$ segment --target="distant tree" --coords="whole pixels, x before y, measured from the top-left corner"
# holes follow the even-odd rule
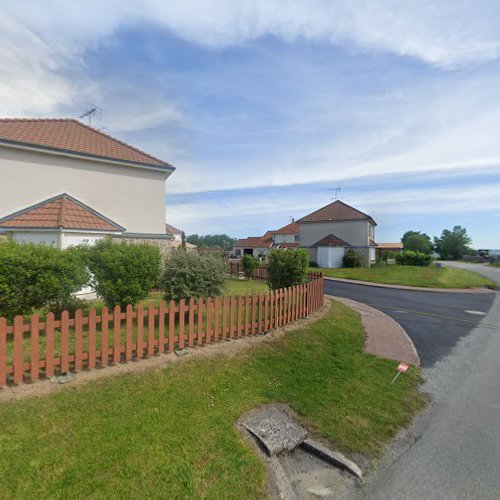
[[[184,231],[182,231],[181,236],[181,245],[183,250],[186,250],[186,235]]]
[[[228,251],[232,249],[236,240],[236,239],[229,236],[225,234],[210,234],[201,236],[197,234],[192,234],[187,237],[186,241],[190,243],[199,247],[215,247],[225,249],[223,250]]]
[[[431,254],[433,249],[433,244],[430,236],[425,233],[418,231],[412,230],[405,232],[401,240],[403,244],[404,250],[408,250],[422,252],[426,254]]]
[[[441,237],[435,237],[434,240],[435,249],[442,259],[453,260],[459,259],[470,251],[469,245],[471,244],[472,240],[468,235],[466,229],[461,226],[454,226],[453,230],[444,229],[442,232]]]
[[[409,251],[420,252],[429,255],[431,254],[433,249],[433,245],[429,236],[425,234],[412,234],[406,238],[404,245],[404,250]]]

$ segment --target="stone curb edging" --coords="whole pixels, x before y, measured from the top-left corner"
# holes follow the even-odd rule
[[[412,341],[400,324],[386,314],[374,308],[362,303],[346,298],[329,295],[327,297],[340,302],[360,314],[363,327],[365,331],[366,338],[365,345],[365,351],[371,354],[388,359],[406,363],[420,367],[420,359],[417,351]]]
[[[324,280],[355,284],[374,287],[395,289],[415,291],[435,292],[444,293],[472,293],[476,294],[481,293],[495,293],[495,290],[488,288],[469,288],[465,289],[451,288],[437,288],[419,287],[406,285],[402,285],[355,280],[342,278],[335,278],[324,276]]]

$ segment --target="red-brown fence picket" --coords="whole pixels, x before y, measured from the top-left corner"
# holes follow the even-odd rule
[[[26,322],[22,316],[15,317],[12,323],[0,317],[0,386],[32,382],[71,371],[78,372],[125,362],[188,347],[194,348],[209,344],[252,335],[263,334],[309,315],[321,307],[323,303],[323,276],[318,273],[311,273],[306,284],[260,294],[194,300],[155,304],[150,302],[146,308],[140,303],[135,310],[130,304],[123,311],[117,306],[111,311],[104,307],[98,316],[96,309],[89,309],[86,316],[82,310],[77,310],[72,318],[66,310],[58,320],[49,312],[44,319],[35,314]]]

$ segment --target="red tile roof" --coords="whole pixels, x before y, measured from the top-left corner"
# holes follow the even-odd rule
[[[337,200],[298,220],[299,223],[308,222],[322,222],[327,221],[350,220],[355,220],[366,219],[376,225],[375,221],[368,215],[350,206],[339,200]]]
[[[70,229],[87,230],[111,232],[122,232],[126,229],[111,221],[91,208],[67,194],[63,194],[49,199],[0,219],[0,228],[19,229]]]
[[[173,235],[178,234],[182,234],[182,230],[178,229],[171,225],[167,223],[165,223],[166,229],[166,233]]]
[[[240,239],[235,242],[234,247],[253,248],[266,248],[272,246],[272,238],[260,236],[261,237],[251,237]]]
[[[351,246],[351,245],[333,234],[329,234],[314,244],[313,247],[346,247]]]
[[[274,234],[299,234],[299,227],[298,223],[294,222],[293,222],[275,231],[274,230]]]
[[[376,244],[377,248],[394,249],[403,249],[403,243],[399,242],[395,242],[397,243],[378,243]]]
[[[89,156],[159,167],[174,169],[171,165],[130,145],[82,123],[74,119],[0,119],[0,142],[13,143],[45,148]]]

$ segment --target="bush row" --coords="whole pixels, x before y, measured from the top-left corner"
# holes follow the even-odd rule
[[[400,254],[396,255],[396,260],[397,264],[401,265],[412,266],[428,266],[433,262],[432,256],[424,253],[423,252],[407,250]]]
[[[222,257],[209,254],[188,253],[183,250],[173,251],[162,264],[159,250],[156,246],[148,244],[113,243],[110,239],[105,239],[90,247],[77,247],[61,250],[43,245],[8,243],[0,244],[0,315],[11,319],[16,315],[32,314],[36,309],[59,313],[64,310],[74,310],[82,305],[74,295],[88,285],[109,308],[119,305],[136,304],[147,298],[153,288],[161,286],[165,300],[174,300],[220,296],[223,292],[227,275],[227,267]],[[306,250],[276,250],[270,254],[268,263],[269,285],[273,290],[306,282],[308,266],[308,256]],[[258,261],[252,257],[244,262],[245,274],[251,276]]]

